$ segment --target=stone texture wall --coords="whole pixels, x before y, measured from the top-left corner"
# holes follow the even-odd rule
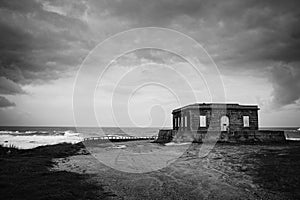
[[[239,143],[251,143],[255,142],[262,143],[285,142],[286,140],[284,133],[284,131],[263,130],[257,131],[259,130],[252,130],[234,131],[230,132],[208,131],[210,132],[204,131],[177,131],[169,129],[170,130],[160,130],[159,133],[158,138],[155,142],[162,143],[167,143],[172,141],[175,142],[196,142],[200,143],[204,141],[214,141],[217,139],[218,142]]]
[[[160,131],[159,129],[158,137],[156,141],[154,142],[161,143],[167,143],[172,141],[177,132],[177,131],[170,129],[161,129]]]
[[[255,138],[260,141],[265,142],[279,142],[286,141],[286,140],[285,136],[284,131],[279,131],[265,130],[261,130],[257,132],[256,133]]]
[[[258,106],[246,106],[235,104],[193,104],[173,110],[173,130],[160,130],[157,141],[163,143],[172,141],[175,142],[192,142],[215,141],[217,140],[223,142],[281,142],[286,141],[285,136],[283,131],[258,131]],[[229,125],[226,131],[221,132],[221,119],[223,116],[227,116],[229,120]],[[206,116],[206,127],[200,127],[200,116]],[[243,116],[249,116],[249,127],[244,127]]]
[[[213,108],[214,109],[208,108],[194,109],[178,110],[177,112],[173,112],[173,122],[175,122],[177,117],[178,121],[179,122],[173,123],[173,129],[176,130],[176,135],[174,135],[173,141],[179,142],[186,141],[202,142],[204,138],[212,137],[206,134],[209,130],[210,134],[214,133],[218,134],[221,130],[221,120],[222,116],[227,116],[229,119],[229,133],[222,133],[219,139],[221,141],[228,141],[230,137],[234,132],[237,134],[242,134],[245,132],[247,132],[245,137],[253,132],[258,130],[258,113],[257,109],[242,109],[238,106],[229,109],[225,109],[225,107]],[[200,127],[200,116],[206,116],[206,127]],[[244,127],[243,116],[249,116],[249,127]],[[178,127],[178,124],[182,125],[181,121],[183,116],[187,116],[187,124],[184,123],[184,126]],[[237,140],[242,141],[244,136],[237,136],[232,140]],[[173,139],[168,138],[168,142]],[[169,137],[168,135],[163,137]],[[162,132],[161,134],[166,134]]]
[[[258,130],[258,114],[257,110],[244,110],[240,109],[220,110],[202,109],[200,110],[191,110],[189,111],[190,119],[190,130],[195,131],[204,131],[208,130],[219,131],[221,128],[221,117],[226,115],[229,119],[229,130],[235,131],[250,130]],[[203,115],[206,116],[206,127],[199,127],[200,122],[199,119],[199,115]],[[244,127],[243,118],[243,116],[249,116],[249,127]]]

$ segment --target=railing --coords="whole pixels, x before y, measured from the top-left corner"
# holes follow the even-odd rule
[[[124,141],[141,140],[156,140],[157,138],[157,136],[144,136],[140,137],[132,136],[103,136],[99,137],[94,137],[84,138],[84,141],[102,140],[119,141]]]

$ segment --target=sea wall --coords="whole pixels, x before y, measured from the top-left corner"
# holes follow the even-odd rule
[[[213,141],[217,140],[218,142],[239,143],[254,143],[252,142],[270,143],[274,142],[276,143],[281,142],[285,142],[286,140],[284,133],[284,131],[263,130],[259,130],[252,131],[248,130],[244,131],[235,131],[227,132],[209,131],[211,132],[203,131],[178,131],[170,129],[163,129],[159,131],[158,138],[155,142],[162,143],[167,143],[172,141],[175,142],[198,142],[200,143],[204,141]]]

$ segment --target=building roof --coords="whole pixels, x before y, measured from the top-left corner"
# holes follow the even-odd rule
[[[173,110],[172,113],[174,113],[186,110],[193,109],[218,109],[235,110],[259,110],[258,106],[256,105],[240,105],[236,103],[197,103],[193,104],[187,105],[186,106],[179,108]]]

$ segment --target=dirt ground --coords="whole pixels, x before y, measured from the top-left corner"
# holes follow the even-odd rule
[[[60,158],[55,160],[55,164],[52,170],[57,171],[65,171],[89,175],[88,182],[101,185],[107,192],[113,194],[110,198],[115,199],[295,199],[300,198],[300,180],[300,143],[295,143],[270,145],[253,145],[219,144],[215,145],[212,151],[206,157],[199,157],[199,151],[201,148],[201,144],[189,144],[178,146],[163,146],[159,144],[154,144],[147,141],[133,142],[129,142],[117,143],[113,148],[102,144],[87,148],[93,155],[89,154],[84,149],[81,154],[65,158]],[[145,159],[150,154],[150,159]]]

